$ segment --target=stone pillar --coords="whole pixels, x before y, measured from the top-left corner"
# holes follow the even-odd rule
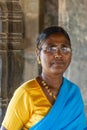
[[[20,84],[23,80],[22,74],[23,74],[24,63],[23,52],[23,35],[24,31],[23,24],[23,13],[20,5],[18,0],[11,1],[11,0],[4,1],[0,0],[0,124],[2,120],[4,115],[9,101],[12,96],[14,91]]]
[[[7,78],[8,84],[8,94],[9,100],[12,96],[14,91],[21,83],[22,81],[23,83],[23,76],[22,78],[23,74],[24,62],[23,54],[24,44],[23,40],[24,36],[24,19],[23,21],[24,16],[21,6],[18,0],[13,0],[15,1],[9,0],[9,1],[7,0],[6,5],[7,3],[8,13],[8,39],[7,48],[8,46],[7,52],[8,70],[8,74]]]
[[[8,31],[8,16],[7,11],[8,13],[7,7],[5,2],[1,1],[0,2],[0,124],[2,120],[6,109],[7,104],[8,104],[7,89],[8,86],[7,81],[8,72],[8,68],[7,63],[8,65],[7,56],[7,47],[8,37],[7,39],[8,35],[7,37]]]
[[[23,75],[24,81],[26,81],[33,78],[37,76],[38,72],[38,67],[36,57],[35,51],[36,43],[36,39],[39,32],[39,0],[27,0],[29,1],[22,0],[21,3],[25,18],[25,31],[24,44],[25,46],[24,53],[23,57],[24,56],[25,63],[24,64],[24,70]]]

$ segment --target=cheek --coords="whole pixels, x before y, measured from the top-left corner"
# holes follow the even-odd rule
[[[72,56],[68,56],[70,57],[67,57],[66,62],[68,66],[71,62]]]
[[[48,58],[42,54],[40,57],[41,61],[42,66],[43,65],[47,63],[48,62]]]
[[[42,53],[40,56],[42,66],[45,67],[43,66],[49,67],[50,65],[50,59],[51,61],[50,57]]]

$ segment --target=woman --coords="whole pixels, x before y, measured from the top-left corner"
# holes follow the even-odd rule
[[[84,111],[84,106],[80,91],[77,85],[76,85],[70,81],[63,77],[63,75],[65,71],[68,67],[71,61],[72,53],[71,42],[69,36],[65,30],[61,27],[56,26],[52,26],[45,29],[43,31],[39,36],[37,40],[37,47],[36,51],[38,63],[40,64],[42,68],[41,75],[37,76],[36,78],[29,81],[28,81],[18,88],[14,94],[13,98],[11,100],[6,113],[4,120],[3,119],[1,130],[85,130],[87,129],[86,124],[86,119]]]

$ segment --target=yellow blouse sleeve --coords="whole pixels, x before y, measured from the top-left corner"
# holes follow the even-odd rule
[[[16,91],[10,102],[8,107],[7,110],[5,117],[2,124],[7,130],[20,130],[23,126],[28,120],[29,118],[33,107],[31,101],[31,97],[30,99],[29,95],[25,89],[21,87],[19,87]]]

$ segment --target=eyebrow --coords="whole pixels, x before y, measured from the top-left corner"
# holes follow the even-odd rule
[[[43,45],[53,47],[59,46],[55,43],[53,43],[49,42],[49,43],[46,44],[46,43]],[[70,47],[72,46],[68,43],[61,43],[61,47]]]
[[[66,43],[61,44],[62,47],[71,47],[71,45]]]

